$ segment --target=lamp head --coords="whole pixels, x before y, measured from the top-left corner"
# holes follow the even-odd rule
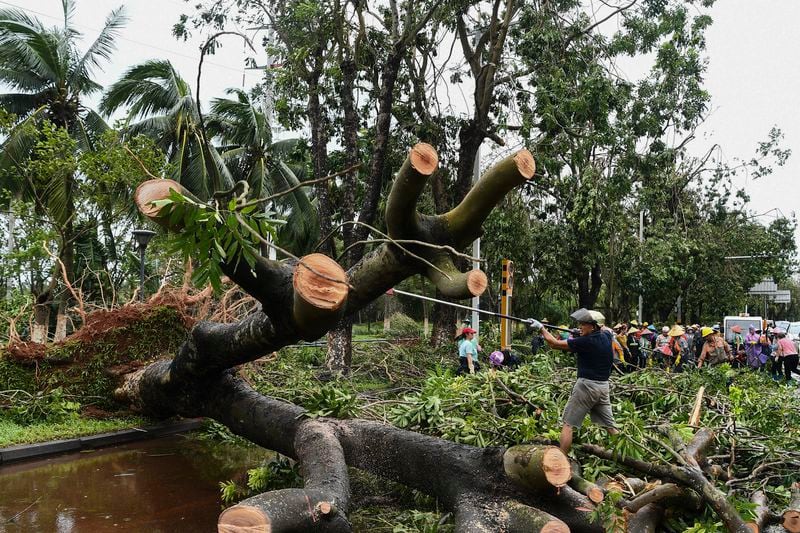
[[[151,239],[156,235],[156,232],[149,230],[141,229],[137,229],[133,231],[134,237],[139,247],[143,249],[146,248]]]

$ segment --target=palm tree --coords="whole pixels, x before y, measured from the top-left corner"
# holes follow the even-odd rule
[[[244,90],[233,88],[225,92],[235,98],[217,98],[212,100],[211,113],[207,122],[209,134],[220,141],[218,150],[235,181],[245,180],[249,185],[250,195],[255,198],[262,197],[296,186],[305,176],[305,165],[288,163],[301,143],[299,139],[288,139],[273,143],[271,128],[267,116],[260,105]],[[310,252],[320,236],[316,209],[304,188],[299,188],[286,195],[278,198],[271,207],[286,218],[286,223],[278,231],[278,245],[300,255]]]
[[[18,120],[3,142],[0,157],[1,186],[19,198],[35,199],[37,210],[48,217],[56,226],[60,235],[58,255],[63,264],[67,279],[73,279],[75,228],[75,172],[52,173],[47,183],[35,182],[25,176],[24,168],[40,138],[42,127],[47,122],[64,129],[76,140],[78,149],[90,149],[96,136],[108,127],[97,113],[83,105],[83,98],[102,89],[93,78],[94,69],[109,58],[114,48],[114,40],[126,20],[123,7],[112,10],[106,19],[104,27],[91,45],[81,54],[76,43],[81,35],[72,24],[74,5],[73,0],[63,0],[63,26],[47,28],[40,21],[17,9],[0,9],[0,83],[15,92],[0,94],[0,107],[17,116]],[[49,309],[60,275],[60,266],[56,265],[46,289],[36,296],[35,339],[40,342],[46,339]],[[66,332],[65,299],[60,297],[56,338]]]
[[[126,131],[128,135],[144,134],[156,140],[161,149],[166,153],[172,169],[172,177],[201,199],[208,199],[213,192],[230,188],[233,180],[221,157],[211,144],[205,141],[197,111],[197,106],[189,85],[167,60],[151,60],[131,68],[115,83],[109,88],[103,97],[99,108],[107,117],[125,106],[129,107]]]
[[[172,177],[201,199],[208,199],[213,192],[230,188],[236,181],[248,181],[251,197],[258,197],[289,188],[297,184],[304,174],[301,166],[285,164],[281,161],[298,145],[296,140],[272,143],[269,121],[263,111],[247,92],[235,88],[226,92],[234,98],[217,98],[212,101],[211,112],[206,120],[207,134],[201,130],[196,101],[193,97],[190,86],[167,60],[151,60],[131,68],[108,89],[100,104],[101,111],[108,115],[128,106],[126,131],[130,135],[143,134],[153,138],[168,155],[172,170]],[[288,219],[278,232],[279,244],[297,253],[307,252],[315,243],[319,233],[315,208],[304,190],[299,189],[279,199],[274,208]],[[218,141],[215,147],[210,140]]]

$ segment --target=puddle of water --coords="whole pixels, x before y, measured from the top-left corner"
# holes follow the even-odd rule
[[[231,479],[242,481],[243,472],[261,463],[269,452],[258,448],[246,448],[209,442],[195,437],[178,435],[93,451],[77,453],[0,467],[0,533],[101,533],[114,531],[168,533],[216,531],[217,518],[221,510],[219,482]]]

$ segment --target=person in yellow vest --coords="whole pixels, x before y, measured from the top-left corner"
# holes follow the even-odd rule
[[[732,358],[730,347],[720,335],[711,328],[704,326],[701,330],[701,335],[705,341],[696,367],[701,368],[706,360],[711,365],[717,365],[731,360]]]

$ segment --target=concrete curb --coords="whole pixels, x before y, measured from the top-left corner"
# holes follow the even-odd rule
[[[197,418],[164,423],[143,428],[129,429],[69,439],[0,448],[0,465],[49,455],[86,450],[144,440],[172,434],[188,432],[198,429],[202,426],[203,419]]]

